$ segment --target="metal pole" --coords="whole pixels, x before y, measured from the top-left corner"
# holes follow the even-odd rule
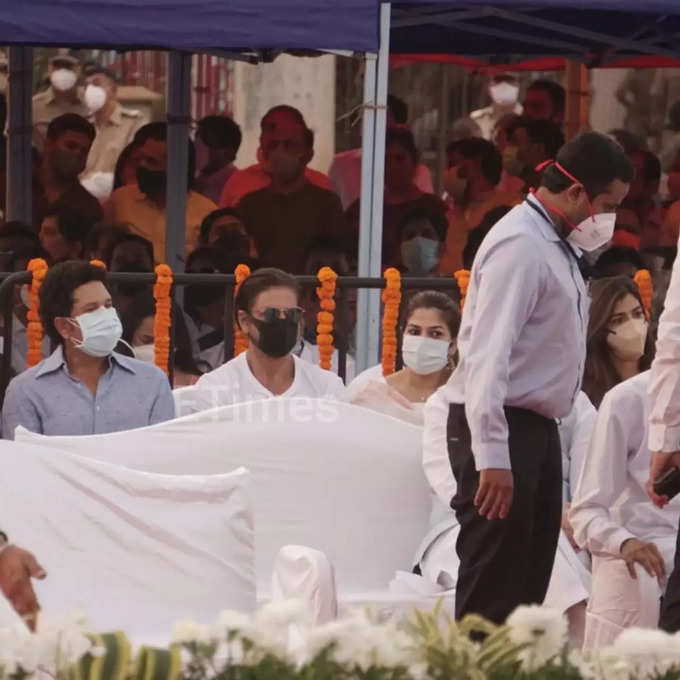
[[[9,48],[9,66],[10,72],[8,92],[8,126],[6,208],[8,220],[20,220],[30,225],[32,221],[32,98],[33,72],[33,51],[31,47],[15,46]]]
[[[174,272],[181,272],[184,268],[185,234],[186,230],[186,209],[188,189],[188,165],[191,88],[191,54],[170,52],[168,56],[167,101],[168,141],[166,219],[166,262]]]
[[[362,136],[362,171],[359,250],[359,276],[379,277],[381,273],[382,257],[382,237],[386,111],[388,76],[390,16],[391,7],[389,3],[382,3],[380,17],[380,50],[377,56],[370,54],[366,55],[366,65],[364,87],[364,112]],[[380,334],[380,296],[378,290],[359,291],[357,315],[357,370],[360,371],[378,362]]]

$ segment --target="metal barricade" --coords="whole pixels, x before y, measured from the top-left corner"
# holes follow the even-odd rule
[[[14,286],[31,282],[32,274],[27,271],[12,273],[0,273],[0,308],[3,318],[3,350],[0,365],[0,405],[4,400],[4,396],[11,377],[11,364],[13,313],[12,303]],[[225,287],[224,324],[224,356],[226,361],[233,357],[234,345],[233,327],[234,319],[233,303],[235,280],[234,275],[207,273],[197,274],[179,273],[173,275],[173,286],[171,292],[171,300],[174,305],[176,286],[195,284]],[[458,290],[456,280],[452,277],[403,277],[402,288],[405,292],[416,289],[439,290]],[[337,287],[341,289],[382,289],[386,281],[382,278],[346,276],[337,278]],[[106,273],[107,283],[134,283],[147,284],[151,287],[155,283],[156,277],[154,273]],[[346,348],[338,348],[338,373],[344,381],[346,375],[347,355]],[[169,363],[169,378],[172,383],[174,368],[175,326],[174,319],[171,328],[171,347]],[[319,282],[316,276],[295,276],[300,286],[318,286]]]

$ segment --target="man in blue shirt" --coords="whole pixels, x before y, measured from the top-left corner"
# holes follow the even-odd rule
[[[8,387],[2,412],[2,430],[4,438],[13,440],[16,426],[20,425],[31,431],[47,435],[84,435],[105,433],[142,427],[174,418],[174,402],[167,378],[157,367],[113,352],[121,336],[122,327],[105,284],[106,272],[102,269],[82,261],[68,261],[55,266],[48,271],[40,291],[40,315],[44,330],[57,347],[53,353],[37,365],[14,378]]]

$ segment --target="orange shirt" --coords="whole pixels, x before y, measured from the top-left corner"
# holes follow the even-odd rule
[[[230,176],[222,192],[219,203],[220,207],[235,207],[244,196],[267,187],[271,182],[271,178],[265,171],[261,163],[257,163],[246,168],[235,172]],[[305,171],[305,176],[309,182],[327,190],[334,191],[331,181],[325,174],[307,167]]]
[[[166,211],[140,191],[137,184],[122,186],[114,192],[104,208],[107,220],[130,223],[132,232],[141,235],[153,244],[155,263],[165,262]],[[207,198],[193,191],[189,191],[187,198],[186,217],[185,248],[187,254],[196,247],[201,223],[208,214],[216,209],[216,205]]]

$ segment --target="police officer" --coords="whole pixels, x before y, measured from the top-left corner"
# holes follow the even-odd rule
[[[96,131],[96,136],[90,151],[85,170],[81,178],[86,187],[100,199],[108,197],[113,185],[113,175],[118,158],[123,149],[132,141],[135,133],[149,121],[140,111],[124,108],[117,100],[117,77],[112,71],[95,65],[87,70],[84,99]]]
[[[447,444],[439,454],[449,458],[456,489],[451,503],[461,525],[457,546],[460,562],[455,601],[457,619],[473,612],[499,624],[520,604],[541,603],[547,591],[559,535],[562,509],[561,452],[556,420],[569,414],[581,386],[585,357],[588,296],[578,264],[583,251],[594,251],[612,238],[617,209],[626,195],[635,170],[618,143],[599,133],[584,133],[566,144],[543,174],[539,189],[495,224],[482,244],[474,261],[458,342],[460,362],[444,389],[448,402]],[[430,417],[430,403],[425,412],[425,437],[431,428],[441,427],[441,418]]]

